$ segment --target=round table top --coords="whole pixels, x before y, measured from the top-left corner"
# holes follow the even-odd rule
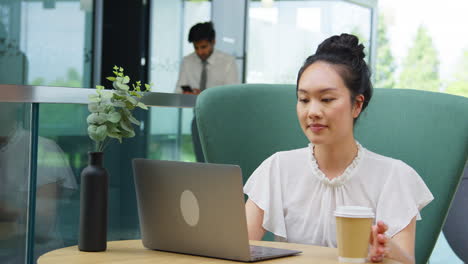
[[[220,259],[181,254],[152,250],[147,249],[143,247],[141,240],[125,240],[121,241],[112,241],[108,242],[106,251],[102,252],[83,252],[78,250],[77,246],[68,247],[51,251],[41,256],[38,260],[38,264],[56,264],[60,263],[73,264],[99,264],[110,263],[117,264],[162,263],[186,264],[195,263],[241,263],[239,262]],[[337,264],[337,249],[317,246],[278,242],[256,241],[250,241],[252,245],[256,245],[288,249],[299,250],[303,252],[299,255],[269,260],[268,263],[293,263],[297,264],[304,263]],[[385,259],[383,263],[388,264],[397,264],[398,262],[389,259]]]

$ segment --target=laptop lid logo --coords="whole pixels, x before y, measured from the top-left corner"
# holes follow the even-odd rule
[[[198,200],[197,199],[193,192],[189,190],[186,190],[182,192],[180,199],[180,207],[182,215],[186,223],[190,226],[194,227],[198,224],[200,215],[199,208]]]

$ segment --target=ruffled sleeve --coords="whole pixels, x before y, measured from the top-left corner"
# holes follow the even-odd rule
[[[275,154],[264,161],[253,173],[249,178],[244,187],[244,193],[248,195],[250,200],[252,201],[264,211],[264,216],[262,225],[264,229],[271,232],[277,236],[284,238],[287,238],[285,225],[281,184],[281,178],[279,173],[280,171],[278,167],[278,158]]]
[[[384,184],[377,204],[376,213],[376,220],[383,220],[388,226],[387,236],[392,237],[406,227],[416,215],[417,220],[421,220],[420,211],[435,198],[434,197],[422,179],[416,171],[402,161],[395,161],[392,171]]]

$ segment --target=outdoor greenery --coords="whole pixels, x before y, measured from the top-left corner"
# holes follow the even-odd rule
[[[373,74],[374,80],[374,87],[379,88],[404,88],[425,90],[438,92],[439,91],[461,96],[468,97],[468,48],[463,51],[456,69],[451,80],[441,80],[439,74],[439,61],[437,52],[432,39],[427,29],[421,25],[418,29],[414,41],[402,63],[400,75],[398,77],[396,71],[397,67],[396,62],[391,50],[391,44],[388,35],[388,28],[384,14],[380,14],[378,22],[377,35],[377,51],[376,66]]]
[[[136,100],[142,97],[145,92],[149,91],[151,86],[145,83],[145,90],[141,91],[141,83],[139,80],[132,85],[132,91],[129,85],[130,78],[124,74],[124,70],[122,67],[114,66],[113,71],[115,77],[106,77],[107,80],[112,81],[114,91],[106,90],[104,86],[96,85],[96,94],[90,94],[89,99],[88,110],[92,113],[87,117],[88,129],[88,135],[95,143],[96,147],[96,151],[103,151],[112,138],[116,139],[121,143],[123,138],[130,138],[135,136],[134,128],[132,124],[139,126],[140,122],[134,118],[131,112],[137,107],[148,111],[148,107],[143,103]]]
[[[359,39],[359,43],[363,44],[365,48],[364,47],[364,52],[366,55],[364,59],[367,62],[365,63],[369,63],[369,50],[370,44],[369,39],[365,37],[365,34],[362,34],[361,29],[358,27],[360,26],[353,26],[353,27],[349,33],[355,36]]]
[[[47,82],[44,78],[40,77],[34,79],[30,84],[39,86],[44,85],[52,86],[69,87],[83,87],[82,79],[83,81],[83,79],[79,72],[74,68],[68,68],[67,72],[65,76],[66,77],[59,77],[51,82]]]
[[[447,88],[446,86],[445,92],[452,94],[468,97],[468,49],[466,49],[463,53],[459,62],[458,67],[454,75],[454,80],[448,83]]]
[[[383,14],[380,14],[378,21],[377,32],[377,52],[375,69],[374,78],[374,87],[379,88],[395,88],[395,72],[396,66],[394,57],[392,54],[390,43],[387,34],[387,27],[385,17]]]
[[[414,42],[403,62],[402,69],[398,85],[398,88],[402,88],[417,89],[431,91],[439,91],[440,85],[441,83],[439,79],[439,61],[436,50],[434,46],[433,41],[426,28],[422,25],[419,25]]]
[[[165,160],[176,160],[188,162],[196,162],[196,159],[193,148],[192,135],[188,134],[182,134],[180,138],[180,146],[177,151],[180,151],[178,155],[175,155],[174,152],[176,148],[175,135],[154,135],[154,134],[150,136],[148,148],[148,159]]]

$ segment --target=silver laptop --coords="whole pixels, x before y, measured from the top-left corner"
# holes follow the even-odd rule
[[[249,245],[243,195],[241,170],[239,166],[202,163],[195,163],[138,159],[133,159],[134,175],[142,240],[144,247],[151,249],[241,261],[249,262],[298,254],[300,251],[261,247]]]

